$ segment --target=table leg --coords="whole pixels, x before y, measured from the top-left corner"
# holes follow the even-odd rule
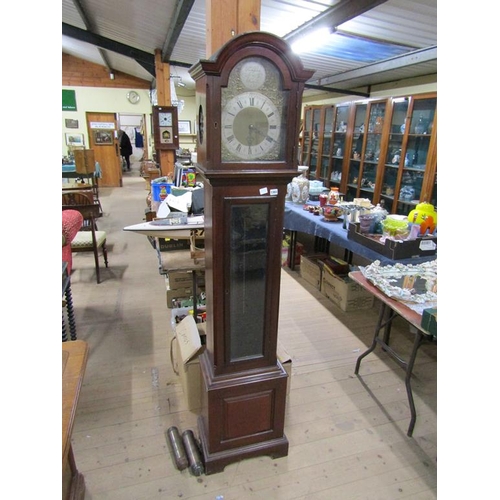
[[[353,252],[347,249],[345,249],[344,252],[344,259],[348,264],[352,264],[353,256]]]
[[[68,340],[67,335],[66,326],[65,321],[64,314],[63,312],[62,319],[62,342],[66,342]]]
[[[411,379],[412,371],[417,354],[418,350],[422,344],[424,340],[424,336],[421,332],[417,330],[410,358],[407,364],[406,371],[405,383],[410,407],[411,417],[409,426],[407,432],[407,436],[412,437],[413,432],[416,420],[416,411],[413,398],[411,386]]]
[[[385,323],[383,341],[386,345],[389,345],[390,339],[390,334],[391,330],[392,320],[395,315],[393,311],[390,310],[390,308],[386,308],[385,318]]]
[[[383,303],[381,303],[379,315],[372,343],[370,347],[362,354],[358,357],[355,368],[355,374],[357,375],[359,371],[361,360],[369,354],[374,351],[377,344],[381,344],[383,350],[399,363],[398,364],[405,370],[405,385],[411,413],[410,423],[407,432],[407,436],[411,438],[413,432],[416,420],[416,410],[413,397],[411,385],[411,380],[412,372],[417,353],[425,338],[420,330],[417,331],[409,360],[406,362],[388,345],[390,329],[390,325],[397,314]],[[379,336],[382,329],[384,329],[384,336],[381,340]]]
[[[292,270],[296,269],[295,268],[296,248],[297,232],[291,229],[290,234],[290,245],[288,254],[289,264],[289,268]]]
[[[360,365],[362,359],[372,352],[373,352],[376,346],[378,341],[378,337],[379,333],[383,326],[384,320],[386,316],[386,312],[387,306],[381,301],[379,315],[372,343],[370,347],[363,353],[357,359],[355,370],[355,374],[358,374]]]
[[[192,271],[192,277],[193,297],[193,316],[195,320],[195,322],[198,322],[198,318],[197,297],[197,276],[196,271],[194,268]]]
[[[72,296],[70,283],[69,282],[65,292],[66,303],[68,318],[70,332],[70,336],[71,340],[77,340],[76,330],[76,326],[74,313]]]
[[[314,250],[317,254],[318,253],[320,252],[329,254],[329,247],[330,243],[327,239],[316,236],[315,235]]]

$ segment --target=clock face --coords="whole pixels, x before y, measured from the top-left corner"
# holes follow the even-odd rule
[[[221,160],[227,162],[254,161],[283,161],[285,156],[284,148],[285,138],[287,93],[282,90],[281,74],[274,64],[266,58],[257,56],[244,59],[235,65],[228,79],[228,86],[222,89],[221,132]]]
[[[130,103],[135,104],[136,104],[139,102],[140,98],[139,94],[135,91],[131,91],[127,93],[127,97]]]
[[[172,126],[172,113],[159,112],[158,115],[159,126]]]
[[[227,102],[222,112],[222,141],[228,151],[240,159],[249,160],[265,157],[278,148],[281,132],[281,118],[280,113],[274,103],[265,95],[258,92],[242,92]]]

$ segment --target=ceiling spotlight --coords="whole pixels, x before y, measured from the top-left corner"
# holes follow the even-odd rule
[[[111,80],[114,80],[115,78],[115,74],[112,72],[110,72],[109,76]]]

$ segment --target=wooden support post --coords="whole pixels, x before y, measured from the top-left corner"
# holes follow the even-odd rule
[[[223,45],[233,37],[239,34],[250,31],[260,31],[260,23],[261,0],[206,0],[206,28],[207,32],[206,45],[206,54],[207,59]]]
[[[155,72],[156,76],[157,98],[158,105],[163,106],[171,106],[170,78],[170,65],[167,63],[163,63],[161,59],[161,49],[155,49]],[[157,150],[158,158],[158,162],[160,165],[161,175],[165,176],[170,173],[173,175],[175,160],[175,151],[171,150]]]

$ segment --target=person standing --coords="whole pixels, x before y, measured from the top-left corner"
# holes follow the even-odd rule
[[[133,152],[133,150],[130,139],[127,133],[120,129],[119,133],[119,137],[120,155],[125,159],[127,171],[131,171],[130,161],[130,157]]]

